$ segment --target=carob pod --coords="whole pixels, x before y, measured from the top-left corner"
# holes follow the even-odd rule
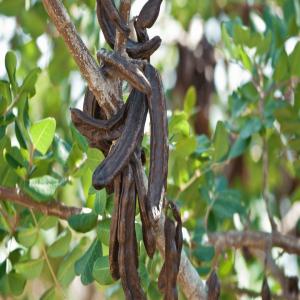
[[[137,36],[139,41],[144,41],[148,40],[148,35],[146,29],[147,28],[151,28],[157,19],[158,16],[160,11],[160,7],[162,2],[162,0],[148,0],[141,10],[139,14],[135,19],[134,25],[136,30]]]
[[[161,41],[160,37],[156,36],[155,37],[143,43],[136,42],[129,38],[127,39],[126,50],[129,56],[136,59],[142,59],[150,57],[159,47],[161,45]],[[98,21],[104,35],[106,41],[110,46],[113,50],[116,36],[116,29],[114,24],[110,17],[110,16],[102,6],[103,6],[102,0],[97,0],[97,15]]]
[[[92,179],[93,185],[96,189],[100,189],[113,181],[113,180],[128,163],[130,158],[134,151],[143,133],[147,112],[147,104],[145,95],[133,89],[128,98],[128,112],[123,131],[121,136],[112,146],[107,156],[95,170]]]
[[[162,269],[159,275],[158,284],[159,289],[164,293],[164,298],[169,300],[173,299],[177,299],[176,282],[179,270],[181,257],[182,246],[183,242],[182,231],[182,223],[180,214],[178,209],[176,205],[172,202],[167,202],[167,209],[171,208],[173,216],[177,224],[175,228],[174,221],[169,218],[166,213],[164,228],[165,238],[165,261],[163,265]]]
[[[177,250],[177,259],[178,271],[180,266],[181,255],[183,243],[182,227],[182,223],[181,216],[179,210],[174,202],[170,201],[168,202],[170,208],[171,208],[173,216],[176,221],[176,228],[175,239]]]
[[[86,137],[91,143],[95,143],[103,141],[112,141],[118,139],[122,133],[123,129],[123,123],[118,127],[110,129],[105,129],[100,126],[103,121],[105,122],[106,120],[98,120],[88,116],[83,112],[77,109],[71,109],[71,118],[73,123],[79,132]]]
[[[147,212],[147,193],[144,185],[143,178],[144,175],[142,169],[143,171],[142,163],[136,152],[134,153],[131,159],[131,163],[132,165],[134,178],[138,196],[139,208],[142,223],[142,227],[143,239],[146,251],[149,257],[152,258],[155,252],[156,248],[156,241]]]
[[[98,117],[98,118],[93,117],[89,114],[85,112],[75,108],[71,108],[71,116],[74,115],[76,119],[77,120],[93,127],[96,129],[108,131],[116,127],[118,127],[122,125],[126,116],[126,105],[123,105],[119,111],[109,119],[107,120],[103,120]]]
[[[147,97],[149,110],[151,127],[150,148],[150,166],[148,186],[148,212],[150,212],[150,220],[155,222],[159,217],[161,209],[161,199],[166,185],[168,165],[168,130],[166,110],[166,106],[163,88],[160,76],[154,67],[149,64],[147,64],[145,68],[145,75],[151,84],[152,90],[152,94]]]
[[[124,33],[128,35],[130,32],[130,30],[126,23],[121,17],[115,5],[113,0],[101,0],[103,9],[105,9],[106,13],[110,16],[110,19],[114,24],[119,29]]]
[[[122,187],[120,205],[118,224],[118,234],[119,250],[118,255],[119,271],[122,284],[126,299],[129,300],[147,299],[141,287],[140,281],[137,269],[138,268],[137,249],[135,229],[135,209],[136,201],[135,186],[131,167],[129,166],[122,170]]]
[[[165,245],[165,261],[162,269],[159,275],[158,286],[164,295],[164,300],[178,300],[178,295],[176,285],[177,278],[178,272],[178,253],[175,239],[176,233],[176,228],[173,220],[166,216],[164,225]]]
[[[218,300],[220,297],[220,292],[221,288],[220,286],[220,282],[217,275],[215,271],[213,270],[210,274],[210,275],[206,283],[208,293],[207,294],[207,299],[210,300]]]
[[[86,92],[84,97],[83,108],[83,112],[92,117],[97,119],[101,119],[103,115],[103,113],[100,108],[98,103],[93,93],[87,87]],[[92,140],[94,141],[89,141],[90,146],[93,147],[100,149],[104,154],[106,157],[108,153],[111,146],[111,142],[107,141],[96,141]]]
[[[120,79],[125,80],[134,88],[139,91],[146,94],[151,94],[151,87],[149,82],[142,72],[139,68],[137,64],[130,62],[118,53],[102,49],[97,52],[97,57],[99,61],[101,60],[105,65],[111,68],[107,70],[108,72],[112,71],[115,77],[116,73]]]
[[[266,276],[264,276],[264,278],[261,291],[261,299],[264,300],[271,300],[272,298],[271,292],[269,286],[268,281]]]
[[[118,222],[121,204],[121,197],[122,189],[121,191],[122,180],[122,176],[120,175],[114,179],[114,209],[112,214],[110,230],[109,249],[109,260],[110,270],[112,277],[114,280],[118,280],[120,278],[118,258],[119,249],[118,234]]]

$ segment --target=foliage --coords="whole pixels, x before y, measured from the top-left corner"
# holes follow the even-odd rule
[[[211,232],[242,229],[269,230],[266,219],[267,214],[263,197],[268,196],[273,217],[278,224],[282,217],[280,199],[286,197],[290,205],[299,200],[300,158],[300,8],[295,0],[282,0],[265,6],[262,13],[251,12],[252,18],[247,25],[238,17],[239,13],[232,7],[237,1],[221,1],[225,7],[218,6],[217,1],[176,1],[166,1],[170,10],[165,10],[188,30],[190,20],[198,12],[206,21],[212,17],[222,19],[221,12],[227,13],[229,19],[221,24],[222,40],[216,47],[225,62],[236,64],[248,74],[248,79],[229,93],[225,104],[220,100],[222,96],[215,93],[215,105],[222,109],[223,119],[217,121],[211,136],[196,135],[192,126],[195,115],[196,92],[192,86],[187,92],[182,110],[171,110],[169,116],[169,147],[168,198],[174,200],[180,207],[184,222],[185,242],[184,249],[200,275],[205,277],[209,274],[215,257],[218,264],[218,274],[224,285],[240,282],[241,270],[247,269],[251,277],[249,288],[259,291],[263,279],[264,265],[229,249],[218,257],[215,249],[207,244],[207,234]],[[77,91],[77,100],[73,97],[72,86],[77,69],[65,46],[49,23],[41,1],[26,1],[26,11],[23,1],[1,0],[0,13],[6,16],[18,16],[18,21],[10,40],[10,47],[15,51],[7,51],[4,62],[6,73],[0,81],[0,185],[6,187],[17,187],[37,202],[50,202],[58,199],[68,205],[86,207],[84,213],[70,217],[67,222],[38,213],[7,201],[0,201],[0,238],[1,242],[0,277],[0,295],[34,297],[26,287],[36,278],[40,278],[44,283],[45,292],[41,299],[52,299],[61,298],[76,276],[80,276],[81,282],[86,285],[96,281],[108,299],[120,299],[122,293],[119,282],[113,284],[108,267],[108,247],[110,216],[113,204],[112,197],[105,190],[97,191],[91,187],[92,172],[104,157],[100,150],[89,148],[87,142],[71,124],[68,110],[68,106],[75,106],[84,90]],[[64,1],[69,10],[79,7],[81,12],[74,16],[75,25],[93,50],[104,45],[99,38],[94,11],[94,1]],[[136,223],[140,257],[139,269],[144,289],[148,290],[149,299],[158,299],[157,278],[161,260],[157,253],[151,261],[146,255],[142,240],[140,221],[137,216]],[[39,43],[49,42],[51,51],[47,64],[40,68],[36,67],[42,55]],[[247,174],[230,180],[230,167],[238,160]],[[280,294],[280,284],[274,279],[270,285],[273,293]],[[283,180],[295,183],[296,188],[286,192]],[[222,299],[232,299],[229,291],[223,290]],[[145,138],[142,145],[149,150],[149,139]],[[296,46],[287,48],[293,41]],[[269,161],[263,159],[266,154]]]

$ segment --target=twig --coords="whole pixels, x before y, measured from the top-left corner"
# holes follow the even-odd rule
[[[88,49],[78,34],[75,27],[70,18],[65,8],[60,0],[43,0],[44,7],[56,28],[64,40],[71,54],[79,68],[81,73],[86,80],[91,90],[94,94],[99,104],[106,114],[110,116],[117,111],[119,99],[114,88],[110,83],[103,75],[95,59],[91,55]]]
[[[265,132],[262,137],[263,142],[262,153],[262,169],[263,167],[262,190],[263,198],[265,202],[267,214],[270,222],[271,227],[273,232],[277,231],[277,227],[270,210],[270,198],[268,192],[269,167],[269,163],[268,146],[266,137]],[[264,107],[266,96],[266,94],[264,90],[264,80],[262,71],[258,65],[257,68],[259,79],[259,81],[255,83],[256,88],[259,94],[259,111],[262,122],[264,122]]]
[[[81,213],[81,208],[73,207],[66,206],[61,203],[56,201],[46,202],[39,202],[35,201],[20,191],[12,188],[0,187],[0,200],[4,201],[5,200],[10,201],[33,210],[39,211],[45,215],[49,215],[58,217],[62,219],[68,219],[72,215]]]
[[[58,290],[63,296],[64,294],[62,288],[57,279],[50,262],[45,248],[43,244],[42,243],[41,250],[42,248],[42,252],[48,266],[48,268],[53,279],[54,283]],[[35,216],[35,215],[31,208],[30,211],[31,214],[36,227],[37,228],[39,229],[39,225]]]
[[[222,289],[226,291],[226,290],[230,292],[230,294],[236,294],[241,296],[244,295],[254,298],[261,297],[261,293],[245,288],[241,288],[233,284],[222,284]],[[276,299],[281,300],[286,299],[282,296],[272,294],[272,299]]]
[[[230,231],[226,232],[222,232],[212,233],[208,235],[209,242],[219,249],[235,248],[239,248],[246,247],[258,249],[265,251],[269,246],[282,248],[284,250],[288,253],[292,253],[300,255],[300,240],[294,237],[290,236],[286,236],[277,232],[269,233],[258,231]]]

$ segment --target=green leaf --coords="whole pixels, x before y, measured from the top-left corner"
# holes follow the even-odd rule
[[[79,147],[83,152],[86,152],[88,149],[88,143],[86,138],[82,135],[80,133],[72,124],[71,126],[71,132],[73,140]]]
[[[237,191],[228,189],[219,194],[213,206],[213,211],[219,220],[229,219],[232,218],[234,213],[238,213],[242,214],[244,212],[244,208],[242,207],[241,202],[240,193]]]
[[[97,236],[98,238],[104,245],[109,246],[110,230],[111,219],[104,219],[99,222],[97,229]]]
[[[22,275],[14,273],[10,273],[9,275],[8,273],[8,280],[10,288],[10,290],[14,296],[20,296],[23,292],[26,284],[26,280]]]
[[[289,58],[291,69],[291,74],[296,76],[300,77],[300,42],[298,42],[294,49]]]
[[[87,238],[83,238],[82,240],[81,238],[79,245],[74,248],[63,260],[60,264],[57,273],[57,278],[60,283],[63,287],[67,287],[75,277],[75,263],[81,256],[86,250],[88,245],[88,240]]]
[[[16,56],[13,51],[8,51],[5,57],[5,65],[10,82],[14,90],[16,89],[16,80],[15,76],[16,72],[17,60]]]
[[[44,260],[42,259],[37,259],[33,260],[29,260],[24,262],[20,262],[14,265],[14,270],[15,268],[16,272],[22,275],[27,279],[33,279],[39,277],[42,271],[44,264]]]
[[[15,131],[16,137],[19,143],[20,147],[24,148],[22,149],[27,149],[26,141],[24,136],[20,128],[19,123],[18,121],[15,121]]]
[[[72,229],[73,229],[78,232],[84,233],[89,231],[93,229],[96,225],[97,223],[98,215],[93,212],[89,213],[87,213],[79,214],[71,216],[68,220],[68,222]]]
[[[29,72],[23,82],[21,87],[20,88],[19,94],[26,93],[27,93],[32,97],[35,93],[35,85],[38,78],[39,73],[41,72],[40,68],[35,68]]]
[[[97,259],[93,267],[93,273],[92,273],[95,280],[101,285],[109,285],[113,283],[114,281],[111,276],[109,264],[109,260],[108,256],[102,256]]]
[[[48,255],[51,257],[58,257],[66,255],[69,249],[69,245],[71,241],[71,234],[70,230],[66,229],[66,230],[62,232],[55,242],[50,245],[47,250]]]
[[[182,112],[175,112],[169,120],[168,128],[169,130],[169,137],[172,138],[172,136],[178,135],[189,136],[190,130],[190,126],[187,120],[187,116],[186,113]]]
[[[47,151],[51,144],[54,137],[56,125],[56,122],[54,118],[47,118],[36,122],[32,125],[30,129],[30,133],[34,147],[44,155]]]
[[[193,253],[200,261],[211,261],[213,258],[215,254],[215,252],[214,247],[210,246],[204,246],[202,245],[198,247]]]
[[[252,63],[250,58],[246,52],[242,47],[238,47],[238,49],[239,57],[245,69],[251,72],[252,70]]]
[[[54,152],[55,156],[60,163],[64,165],[66,164],[70,154],[71,150],[71,145],[70,145],[65,141],[57,135],[55,135],[54,142],[54,148],[55,146]]]
[[[28,248],[34,245],[38,237],[38,233],[39,233],[38,229],[35,227],[31,227],[33,228],[29,228],[21,229],[18,231],[17,238],[18,243]]]
[[[107,200],[107,196],[106,191],[107,190],[103,189],[99,191],[96,191],[96,195],[94,203],[94,209],[95,213],[100,214],[98,215],[103,215],[105,211]]]
[[[224,159],[229,149],[229,138],[228,133],[225,127],[223,122],[219,121],[218,121],[213,139],[214,150],[213,157],[215,161],[220,161]]]
[[[228,159],[232,159],[239,156],[244,153],[245,149],[246,149],[250,142],[251,138],[246,139],[239,137],[234,143],[230,150],[228,157]]]
[[[56,287],[53,287],[51,288],[46,291],[45,292],[41,297],[40,300],[58,300],[63,299],[59,293],[59,292]]]
[[[0,115],[4,113],[6,109],[10,104],[12,100],[11,92],[9,83],[7,81],[1,80],[0,81]]]
[[[190,86],[187,91],[184,100],[184,112],[189,116],[192,114],[196,103],[196,90],[195,86]]]
[[[53,216],[42,216],[39,220],[39,227],[43,229],[47,230],[56,226],[58,222],[58,218]]]
[[[91,245],[84,255],[75,263],[75,270],[76,274],[81,276],[81,282],[85,285],[87,285],[93,282],[94,278],[92,273],[94,264],[97,259],[102,256],[102,248],[100,242],[96,239]]]
[[[275,81],[275,82],[279,83],[284,80],[288,79],[289,75],[289,61],[288,56],[285,50],[283,48],[280,53],[275,67],[273,77]]]
[[[49,198],[53,197],[55,193],[57,188],[60,186],[61,182],[57,179],[51,176],[45,175],[45,176],[33,178],[29,180],[29,188],[35,192],[43,197],[43,199]]]
[[[249,28],[245,27],[246,26],[242,26],[239,24],[234,24],[233,31],[233,37],[236,44],[244,45],[248,45],[247,44],[250,38],[250,32]]]
[[[248,119],[245,124],[244,124],[240,133],[240,137],[244,139],[246,139],[250,137],[255,133],[259,132],[261,129],[262,125],[261,120],[257,117],[253,117],[249,119]]]
[[[23,157],[21,153],[19,148],[15,147],[13,147],[8,150],[6,149],[5,148],[4,153],[5,159],[8,164],[13,168],[15,169],[22,168],[26,168],[28,167],[28,163]],[[25,170],[24,170],[25,172],[27,171]]]
[[[99,150],[95,148],[88,148],[87,153],[87,157],[86,164],[91,171],[93,172],[97,166],[101,163],[104,158],[104,157],[103,153]]]

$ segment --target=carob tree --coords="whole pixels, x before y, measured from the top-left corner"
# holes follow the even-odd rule
[[[126,299],[147,299],[141,287],[138,271],[138,251],[135,228],[136,197],[138,202],[142,225],[143,240],[148,256],[152,258],[156,249],[156,240],[152,228],[159,219],[163,206],[166,211],[164,228],[165,238],[165,261],[159,276],[158,285],[165,299],[172,300],[178,298],[176,283],[180,262],[182,246],[182,226],[180,214],[175,204],[165,200],[168,160],[168,136],[166,108],[163,86],[159,73],[150,63],[150,57],[160,45],[161,41],[159,37],[149,38],[146,29],[152,27],[158,16],[162,0],[149,0],[144,6],[138,16],[133,19],[135,33],[130,35],[136,36],[137,40],[129,38],[130,30],[125,19],[120,14],[112,0],[97,0],[97,15],[99,23],[108,44],[114,49],[116,42],[116,34],[117,30],[125,36],[126,42],[125,46],[126,52],[122,54],[117,51],[100,50],[97,55],[98,60],[105,75],[112,80],[118,79],[126,81],[131,86],[131,91],[126,102],[115,115],[108,120],[103,119],[100,107],[91,91],[87,90],[84,101],[83,111],[76,109],[71,110],[72,121],[79,131],[88,139],[90,146],[95,147],[103,151],[105,158],[94,171],[93,178],[93,186],[97,189],[106,188],[114,193],[114,207],[110,232],[109,255],[111,276],[117,281],[120,277]],[[142,168],[144,157],[141,144],[144,132],[146,117],[149,111],[151,125],[150,150],[150,166],[148,186],[148,191],[145,190]]]

